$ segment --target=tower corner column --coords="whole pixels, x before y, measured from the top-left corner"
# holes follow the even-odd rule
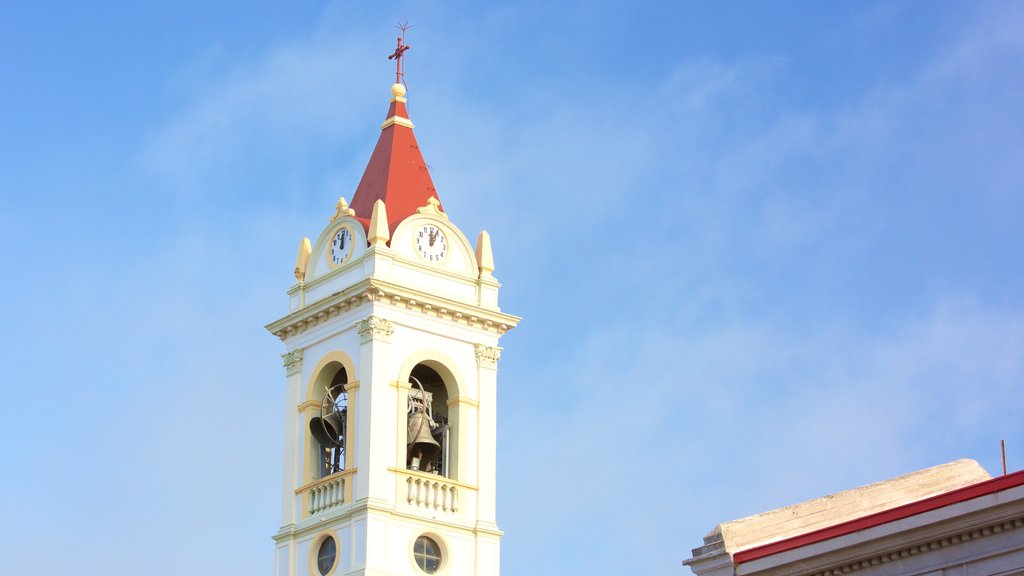
[[[476,458],[478,470],[478,504],[477,529],[498,533],[496,522],[496,403],[497,364],[500,357],[501,348],[478,344],[475,348],[477,370],[479,407],[477,420],[478,438]]]

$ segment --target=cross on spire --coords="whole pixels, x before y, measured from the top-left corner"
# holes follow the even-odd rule
[[[389,60],[395,59],[396,64],[396,83],[400,83],[404,84],[404,68],[403,55],[411,46],[404,44],[404,38],[407,30],[414,27],[408,24],[407,19],[395,27],[401,29],[402,35],[397,38],[397,46],[395,52],[388,56]]]

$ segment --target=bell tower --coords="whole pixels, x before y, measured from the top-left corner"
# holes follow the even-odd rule
[[[498,575],[500,533],[495,520],[496,380],[500,337],[520,320],[500,311],[489,235],[480,231],[474,247],[444,210],[418,146],[407,110],[404,85],[397,83],[391,87],[390,105],[379,138],[350,205],[341,197],[315,242],[300,241],[287,315],[266,327],[285,344],[285,419],[281,526],[276,535],[276,576],[383,575]]]

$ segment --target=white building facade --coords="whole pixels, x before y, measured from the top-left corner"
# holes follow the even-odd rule
[[[287,315],[266,327],[286,345],[285,418],[281,526],[276,536],[276,576],[383,575],[498,575],[501,535],[495,516],[496,387],[500,337],[520,320],[500,311],[489,236],[481,231],[474,247],[442,210],[405,109],[405,89],[396,83],[377,145],[350,206],[341,198],[315,243],[304,238],[300,245]]]

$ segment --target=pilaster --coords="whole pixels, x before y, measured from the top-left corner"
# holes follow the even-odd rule
[[[299,418],[294,406],[298,406],[302,385],[303,349],[296,349],[282,355],[283,365],[286,371],[286,382],[284,422],[284,452],[283,463],[281,525],[283,527],[296,524],[299,512],[295,509],[294,489],[299,485],[299,464],[300,460],[297,450],[302,433],[299,429]]]
[[[479,496],[479,504],[477,528],[497,532],[496,517],[496,417],[496,402],[497,364],[500,357],[501,348],[477,344],[475,348],[477,364],[478,396],[479,405],[477,411],[477,460]]]
[[[299,418],[295,407],[299,402],[302,386],[303,349],[296,349],[281,355],[286,373],[286,383],[284,409],[284,443],[282,489],[281,530],[275,538],[278,542],[276,549],[275,576],[294,576],[295,567],[294,558],[296,544],[293,537],[288,535],[293,533],[299,512],[295,507],[294,489],[298,486],[300,460],[297,447],[301,432],[299,428]]]
[[[357,397],[356,445],[355,464],[359,472],[353,496],[355,501],[365,498],[374,501],[383,502],[393,498],[393,487],[389,492],[389,483],[385,481],[388,467],[393,459],[390,451],[380,449],[393,444],[397,424],[390,408],[393,403],[388,371],[394,325],[390,320],[375,315],[371,315],[355,323],[360,338],[359,367],[360,392]]]

